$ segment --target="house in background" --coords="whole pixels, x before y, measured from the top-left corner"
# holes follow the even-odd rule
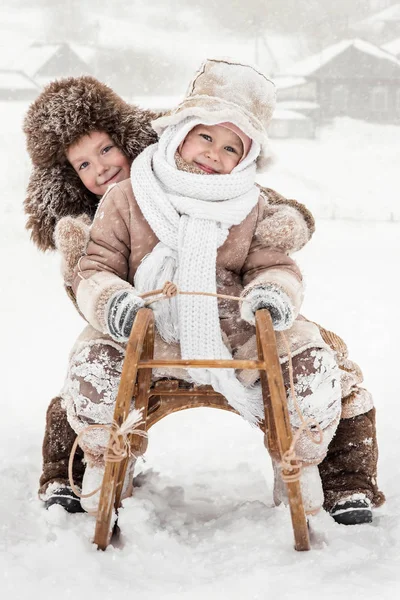
[[[273,115],[272,119],[268,126],[268,135],[272,138],[315,138],[317,125],[315,120],[297,110],[290,110],[284,107],[284,103],[278,103]]]
[[[300,76],[282,76],[274,78],[277,89],[277,110],[286,112],[288,120],[288,124],[290,135],[287,137],[300,137],[313,138],[316,134],[317,127],[320,121],[320,108],[316,101],[316,87],[315,82],[309,81],[305,78]],[[284,126],[280,123],[278,131]],[[282,120],[277,118],[277,122]],[[293,117],[297,115],[296,119]]]
[[[278,87],[278,101],[290,102],[307,102],[309,106],[317,105],[319,119],[325,121],[337,116],[345,115],[374,122],[393,123],[400,123],[400,60],[385,50],[363,40],[356,39],[341,41],[297,64],[285,75],[293,77],[292,85]],[[302,110],[299,104],[295,110]]]
[[[32,87],[31,95],[26,91],[26,98],[30,100],[39,92],[42,86],[57,78],[87,74],[93,74],[94,69],[91,63],[94,61],[96,51],[93,47],[80,46],[66,43],[50,44],[34,43],[18,53],[3,55],[1,59],[0,69],[3,74],[4,83],[3,96],[13,100],[15,95],[23,96],[22,88],[18,87],[20,93],[16,92],[18,86],[22,86],[22,77],[26,78],[27,89],[29,89],[28,81],[36,83],[36,94]],[[20,81],[17,85],[16,74],[20,73]],[[6,78],[8,72],[8,80],[11,87],[7,87]]]
[[[0,69],[0,101],[31,101],[36,97],[40,90],[39,86],[26,75],[24,73],[14,70],[6,70]]]
[[[90,47],[74,45],[67,43],[49,44],[35,43],[30,46],[14,60],[13,65],[33,79],[41,86],[45,85],[54,79],[63,77],[85,75],[93,73],[93,69],[90,64],[95,55],[95,50]]]

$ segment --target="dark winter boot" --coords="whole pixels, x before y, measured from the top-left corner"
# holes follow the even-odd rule
[[[53,485],[49,486],[47,492],[48,492],[46,500],[44,502],[46,509],[47,509],[54,505],[58,505],[65,509],[68,513],[80,513],[85,512],[81,505],[79,497],[73,492],[72,488],[68,485],[61,485],[53,489]]]
[[[56,397],[51,402],[47,411],[46,420],[46,429],[42,447],[43,461],[43,471],[40,479],[39,498],[45,502],[47,508],[56,502],[70,512],[78,512],[70,509],[76,504],[76,497],[71,488],[68,475],[68,465],[70,454],[76,435],[68,423],[66,412],[62,406],[60,397]],[[81,489],[84,468],[82,451],[78,446],[73,465],[73,476],[76,487]]]
[[[364,523],[372,522],[372,507],[379,507],[385,500],[385,495],[377,488],[377,465],[378,453],[375,422],[375,408],[366,413],[347,419],[341,419],[335,436],[329,446],[327,455],[319,467],[324,493],[324,508],[338,522],[349,524]]]
[[[371,523],[373,518],[371,501],[363,494],[358,494],[341,501],[334,505],[330,512],[331,515],[337,523],[345,525],[353,525],[358,524]]]

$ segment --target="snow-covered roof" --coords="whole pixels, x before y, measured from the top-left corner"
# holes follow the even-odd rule
[[[79,44],[74,44],[72,43],[68,45],[74,53],[84,62],[87,63],[91,61],[95,55],[97,49],[92,46],[83,45]]]
[[[371,43],[361,39],[357,38],[350,40],[343,40],[326,48],[321,52],[314,55],[294,65],[290,70],[290,75],[309,76],[341,54],[349,48],[353,47],[364,53],[374,56],[379,59],[388,61],[400,66],[400,61],[394,55]]]
[[[373,24],[377,23],[392,22],[400,21],[400,3],[397,3],[364,19],[357,24],[361,26]]]
[[[21,71],[25,73],[30,77],[35,77],[36,73],[66,44],[61,43],[59,44],[33,44],[23,48],[16,52],[10,60],[8,52],[7,54],[7,63],[4,56],[1,62],[2,67]],[[95,52],[92,47],[75,44],[67,44],[71,50],[83,61],[86,62],[92,58]]]
[[[38,89],[34,82],[29,79],[26,75],[17,71],[7,70],[0,70],[0,89],[5,90],[25,90],[29,89],[33,90]]]
[[[385,51],[389,52],[397,57],[400,53],[400,37],[399,37],[386,44],[382,45],[382,47]]]
[[[41,67],[49,61],[60,48],[60,44],[47,44],[45,45],[32,45],[27,48],[17,57],[13,63],[13,67],[22,71],[31,77],[34,77]]]

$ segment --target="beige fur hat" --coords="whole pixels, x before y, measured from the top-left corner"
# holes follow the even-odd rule
[[[271,157],[267,127],[272,117],[276,102],[276,89],[274,83],[254,67],[229,60],[219,59],[207,59],[203,63],[190,84],[185,98],[179,106],[152,122],[153,129],[160,135],[166,127],[176,124],[190,116],[197,117],[204,120],[206,124],[215,124],[221,122],[232,122],[253,140],[259,143],[261,147],[261,152],[257,163],[259,170],[264,168],[267,159]]]

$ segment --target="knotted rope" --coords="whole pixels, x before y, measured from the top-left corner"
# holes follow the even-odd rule
[[[213,293],[209,292],[199,292],[183,291],[179,290],[177,286],[173,283],[167,281],[161,289],[153,290],[139,295],[142,299],[152,296],[158,295],[159,297],[152,300],[147,300],[144,305],[147,306],[154,302],[165,299],[171,298],[177,295],[198,295],[207,296],[238,301],[239,303],[243,302],[247,302],[249,301],[245,298],[229,295]]]
[[[99,429],[109,430],[110,436],[109,441],[104,454],[105,463],[114,463],[119,462],[128,457],[138,458],[132,451],[129,441],[128,436],[134,434],[145,438],[149,437],[147,431],[137,428],[144,422],[138,422],[136,414],[132,419],[132,412],[120,426],[114,421],[111,425],[99,424],[92,424],[85,427],[78,434],[72,447],[69,459],[68,470],[69,482],[74,493],[81,498],[88,498],[96,494],[101,488],[101,486],[91,492],[83,495],[76,487],[73,480],[73,463],[78,444],[84,434],[90,430]]]

